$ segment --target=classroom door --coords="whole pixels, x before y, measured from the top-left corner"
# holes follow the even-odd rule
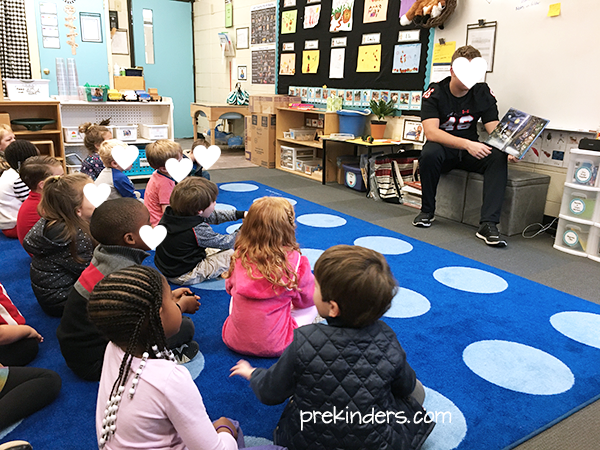
[[[194,78],[192,20],[192,7],[190,2],[167,0],[132,0],[133,35],[134,39],[135,65],[144,68],[144,75],[147,88],[157,88],[159,95],[173,98],[174,103],[173,116],[175,138],[189,138],[194,136],[189,104],[194,103]],[[149,56],[155,63],[147,63],[146,48],[150,48]]]

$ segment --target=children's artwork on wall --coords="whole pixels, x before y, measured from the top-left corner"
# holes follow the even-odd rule
[[[344,77],[345,48],[332,48],[331,51],[330,63],[329,78],[334,79],[343,79]]]
[[[305,74],[311,73],[316,75],[318,68],[319,64],[319,60],[320,50],[304,50],[302,60],[302,73]]]
[[[422,91],[412,91],[411,94],[411,98],[410,107],[411,111],[413,109],[420,110],[421,107]]]
[[[330,32],[347,31],[352,31],[352,18],[353,14],[354,0],[333,0],[332,5],[332,9],[330,23]]]
[[[294,75],[295,73],[296,53],[286,53],[280,55],[280,64],[279,75]]]
[[[321,7],[320,3],[316,5],[308,6],[305,7],[304,20],[304,29],[313,28],[318,24],[320,16]]]
[[[250,43],[253,45],[261,45],[275,43],[276,39],[276,7],[275,3],[269,3],[251,7],[251,38]]]
[[[418,73],[419,69],[421,50],[421,43],[416,44],[409,44],[395,45],[394,50],[392,73]]]
[[[398,109],[403,110],[408,110],[410,105],[410,92],[406,91],[400,91],[399,96],[398,105]]]
[[[252,51],[252,84],[275,84],[275,49],[267,48],[269,49],[260,49]]]
[[[357,72],[380,72],[381,56],[381,44],[373,45],[359,46],[358,52],[357,65]]]
[[[286,11],[282,12],[281,30],[281,34],[291,34],[296,32],[297,10]]]
[[[388,0],[365,0],[364,9],[363,23],[369,23],[386,21],[387,18]]]

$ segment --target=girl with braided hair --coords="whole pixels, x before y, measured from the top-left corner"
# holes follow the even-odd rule
[[[132,266],[108,275],[97,283],[89,299],[88,310],[90,319],[110,341],[106,349],[100,382],[96,413],[96,429],[100,448],[113,450],[129,448],[150,449],[238,449],[238,435],[235,424],[223,417],[212,424],[206,411],[200,394],[187,369],[177,365],[171,352],[167,347],[167,339],[179,331],[181,315],[166,279],[154,269],[146,266]]]

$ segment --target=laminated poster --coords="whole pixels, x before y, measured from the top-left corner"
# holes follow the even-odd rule
[[[280,66],[279,75],[295,75],[296,54],[294,53],[289,54],[283,53],[280,56]]]
[[[354,0],[333,0],[332,5],[332,9],[330,23],[330,32],[347,31],[352,31],[352,20]]]
[[[313,73],[317,73],[318,68],[319,64],[319,60],[320,50],[303,50],[302,67],[302,73],[304,74]]]
[[[386,21],[387,17],[388,0],[365,0],[364,10],[363,23],[368,23]]]
[[[381,56],[381,44],[375,45],[359,46],[358,53],[357,64],[357,68],[356,72],[380,72]]]
[[[321,6],[320,4],[316,5],[308,6],[305,7],[304,22],[304,29],[313,28],[318,24],[320,16]]]
[[[419,69],[421,50],[421,43],[416,44],[409,44],[395,45],[394,50],[392,73],[418,73]]]
[[[281,34],[291,34],[296,32],[297,10],[291,10],[289,11],[285,11],[282,13]]]
[[[332,48],[331,51],[330,65],[329,78],[334,79],[343,79],[344,75],[345,49],[346,48]]]

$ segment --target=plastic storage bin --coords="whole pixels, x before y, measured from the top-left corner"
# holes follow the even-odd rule
[[[85,84],[86,97],[88,102],[106,102],[109,88],[109,86],[105,85],[91,85]]]
[[[597,187],[599,186],[598,172],[600,165],[600,152],[596,152],[587,150],[575,149],[571,149],[570,154],[569,166],[566,179],[566,183],[573,183],[579,185]]]
[[[280,149],[281,155],[287,157],[291,157],[291,164],[293,169],[296,165],[297,158],[302,158],[303,160],[312,159],[316,158],[316,150],[312,148],[302,147],[298,147],[286,146],[282,145]],[[303,170],[301,169],[295,169],[298,170]]]
[[[355,164],[343,164],[342,167],[344,169],[345,175],[344,177],[346,186],[353,189],[361,192],[365,192],[366,190],[359,165]]]
[[[590,232],[593,226],[588,223],[560,215],[554,246],[555,248],[564,252],[579,256],[587,257],[587,254]]]
[[[303,166],[304,173],[308,175],[312,175],[314,172],[321,171],[322,169],[322,160],[316,159],[309,159],[311,160],[304,161]]]
[[[84,142],[85,135],[83,133],[79,133],[79,127],[75,126],[70,127],[63,127],[63,132],[64,142],[71,143],[79,143]]]
[[[139,154],[138,158],[133,164],[131,170],[122,172],[128,176],[150,175],[155,171],[149,164],[146,157],[145,147],[138,146],[139,150]]]
[[[137,139],[138,125],[127,125],[125,126],[113,126],[114,131],[113,134],[114,138],[123,141],[136,141]]]
[[[301,172],[304,172],[305,168],[305,164],[312,164],[314,160],[315,161],[312,157],[309,156],[305,157],[296,157],[294,161],[294,170]]]
[[[600,224],[595,224],[591,229],[589,243],[588,257],[593,260],[600,262]]]
[[[571,183],[566,183],[564,188],[560,214],[566,216],[582,220],[593,220],[595,207],[597,203],[600,190],[600,188],[595,188],[583,185],[578,185]]]
[[[316,129],[312,128],[290,128],[289,132],[290,132],[291,139],[302,141],[310,141],[314,140]]]
[[[351,134],[357,137],[363,135],[365,127],[366,119],[371,113],[371,110],[359,110],[361,111],[353,110],[338,110],[337,113],[339,117],[339,133],[344,134]]]
[[[164,124],[165,125],[152,125],[140,124],[139,129],[141,136],[146,139],[153,140],[164,139],[168,139],[168,125]]]

